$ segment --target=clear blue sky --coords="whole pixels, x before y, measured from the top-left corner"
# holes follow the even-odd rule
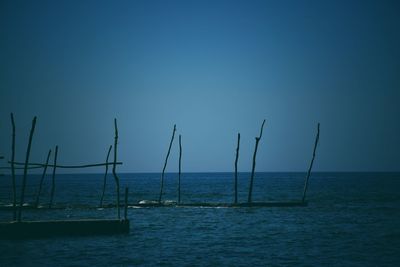
[[[2,1],[0,6],[0,151],[9,158],[11,133],[9,113],[14,112],[17,125],[17,159],[23,161],[32,116],[38,115],[37,129],[32,149],[32,161],[44,161],[48,149],[58,144],[60,148],[59,161],[66,164],[104,161],[108,146],[113,143],[113,118],[118,118],[120,133],[119,159],[125,163],[120,171],[161,172],[174,122],[183,141],[183,171],[233,171],[237,131],[242,135],[239,170],[250,171],[255,139],[263,118],[267,120],[257,159],[257,171],[306,171],[310,160],[317,122],[321,122],[321,137],[314,169],[320,171],[400,171],[399,157],[400,145],[400,15],[399,1]],[[175,142],[167,171],[176,171],[178,150]]]

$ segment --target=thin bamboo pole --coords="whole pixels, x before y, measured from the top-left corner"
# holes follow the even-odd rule
[[[119,220],[121,218],[120,213],[120,191],[119,176],[118,178],[116,171],[117,153],[118,135],[117,120],[115,117],[114,122],[115,133],[114,144],[114,156],[113,167],[112,172],[116,183],[117,203],[117,214]]]
[[[28,167],[27,169],[29,170],[32,169],[40,169],[44,167],[44,163],[43,166]],[[0,171],[2,169],[8,170],[10,170],[13,168],[9,167],[0,167]],[[14,167],[15,170],[22,170],[25,168],[23,167]]]
[[[181,135],[179,135],[179,157],[178,180],[178,203],[182,202],[181,201],[181,166],[182,150],[181,139]]]
[[[125,196],[124,211],[124,219],[127,220],[127,216],[128,202],[128,194],[129,190],[127,186],[125,189]]]
[[[10,114],[12,126],[12,142],[11,161],[12,161],[11,166],[12,181],[13,195],[13,220],[15,221],[17,216],[16,203],[16,186],[15,167],[14,163],[15,157],[15,126],[14,117],[13,113]]]
[[[49,208],[51,208],[53,204],[54,195],[55,191],[55,178],[57,166],[58,148],[58,147],[56,144],[55,150],[54,161],[52,177],[52,182],[51,193],[50,197]]]
[[[164,175],[168,160],[170,153],[170,152],[174,138],[175,133],[176,129],[176,125],[174,125],[172,137],[169,146],[168,153],[167,153],[162,172],[161,179],[160,192],[158,202],[161,203],[163,191],[164,177]]]
[[[238,200],[238,194],[237,190],[238,186],[238,176],[237,169],[239,155],[240,141],[240,133],[238,133],[237,144],[236,152],[235,165],[235,172],[234,189],[234,203],[237,204]]]
[[[36,116],[33,118],[31,130],[30,132],[28,144],[26,153],[25,166],[24,170],[22,187],[20,203],[19,207],[18,218],[18,222],[20,222],[21,221],[22,209],[24,202],[25,191],[26,185],[27,176],[29,159],[30,155],[32,140],[36,124],[37,117]]]
[[[51,148],[48,152],[47,158],[46,161],[46,166],[45,164],[44,168],[40,182],[37,195],[36,197],[35,206],[37,208],[39,204],[39,200],[42,188],[42,185],[46,174],[49,161],[49,160],[51,153]]]
[[[104,206],[103,205],[103,201],[105,193],[106,186],[106,182],[108,171],[108,164],[107,164],[105,170],[105,172],[103,182],[103,188],[101,197],[100,202],[100,207]],[[110,145],[107,153],[106,159],[106,163],[109,163],[108,162],[109,158],[112,147],[112,145]]]
[[[78,165],[57,165],[49,164],[46,166],[50,167],[63,168],[68,169],[72,169],[77,168],[75,169],[82,168],[97,167],[109,165],[114,165],[114,162],[111,162],[107,163],[98,163],[94,164]],[[32,169],[45,167],[46,165],[47,164],[39,163],[29,163],[28,166],[31,166],[27,168],[30,169]],[[14,162],[16,166],[17,165],[24,165],[24,163],[16,162]],[[120,162],[116,162],[115,164],[117,165],[121,165],[124,163]],[[7,167],[2,167],[1,169],[10,169]],[[12,161],[7,162],[10,163],[12,163]]]
[[[255,137],[256,140],[254,153],[253,156],[252,170],[251,175],[249,189],[248,199],[248,203],[251,203],[252,201],[252,194],[254,175],[256,163],[256,156],[259,142],[262,136],[264,124],[265,124],[265,119],[264,119],[262,124],[259,137]]]
[[[317,132],[314,145],[312,158],[307,174],[305,182],[304,189],[303,193],[302,202],[305,202],[306,194],[308,186],[310,176],[313,165],[314,159],[315,159],[316,151],[317,146],[319,141],[320,127],[320,123],[318,123],[317,126]]]

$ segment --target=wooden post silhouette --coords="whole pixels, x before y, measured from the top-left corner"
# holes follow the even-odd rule
[[[124,219],[127,220],[127,216],[128,202],[128,194],[129,190],[127,186],[125,189],[125,196],[124,211]]]
[[[116,185],[117,201],[117,214],[119,220],[121,218],[120,213],[120,192],[119,177],[118,177],[116,172],[117,160],[117,153],[118,135],[117,120],[115,117],[114,122],[115,133],[114,144],[114,156],[113,167],[112,171],[115,181]]]
[[[303,193],[302,202],[305,202],[306,194],[306,193],[308,186],[309,179],[311,172],[312,168],[316,153],[316,149],[319,141],[320,127],[320,123],[318,123],[317,126],[317,132],[314,145],[312,158],[307,174],[305,182],[304,189]]]
[[[113,161],[112,163],[97,163],[93,164],[75,165],[59,165],[55,166],[58,168],[71,169],[76,169],[93,167],[97,167],[109,165],[114,165]],[[45,166],[47,164],[39,163],[29,163],[29,165],[28,169],[32,169],[41,168]],[[24,163],[16,162],[15,161],[15,165],[24,165]],[[122,165],[124,163],[120,162],[117,162],[114,164],[118,165]],[[54,165],[52,164],[48,164],[48,167],[54,167]],[[11,163],[11,161],[8,162]],[[5,168],[8,169],[8,168],[9,167]],[[20,168],[15,168],[18,169]]]
[[[181,139],[181,135],[179,135],[179,157],[178,180],[178,205],[181,201],[181,166],[182,150]]]
[[[54,161],[52,177],[52,182],[51,193],[50,197],[49,208],[52,208],[54,196],[55,190],[55,177],[57,165],[58,147],[57,145],[55,148]]]
[[[13,199],[13,218],[14,222],[17,218],[16,201],[16,186],[15,167],[15,162],[14,164],[15,158],[15,125],[13,113],[10,114],[12,126],[12,135],[11,162],[11,169],[12,179]]]
[[[106,163],[105,167],[106,165],[105,172],[103,182],[103,188],[99,206],[102,207],[103,205],[103,201],[105,193],[106,186],[106,182],[108,171],[108,166],[109,158],[112,147],[112,144],[111,146],[110,144],[109,149],[107,153],[106,159]]]
[[[26,154],[24,170],[22,186],[21,196],[19,208],[18,219],[19,223],[21,221],[22,209],[24,202],[25,189],[26,185],[27,175],[29,160],[30,155],[31,147],[32,140],[35,129],[36,123],[36,116],[33,118],[31,130],[30,132],[28,144]]]
[[[236,150],[235,167],[235,172],[234,189],[235,194],[234,197],[234,202],[236,205],[238,201],[237,192],[237,188],[238,180],[237,167],[239,155],[240,141],[240,133],[238,133],[237,146]]]
[[[168,160],[170,153],[171,147],[173,142],[176,129],[176,125],[174,125],[172,137],[169,146],[168,153],[167,153],[163,169],[162,171],[161,180],[160,192],[158,202],[161,203],[163,191],[164,175]]]
[[[40,182],[38,190],[37,197],[36,195],[35,207],[38,208],[40,195],[41,194],[42,186],[47,170],[50,156],[51,154],[51,148],[48,153],[46,161],[46,166],[45,164],[44,168]]]
[[[262,136],[264,124],[265,124],[265,119],[264,119],[262,124],[259,137],[255,137],[256,140],[254,153],[253,156],[252,170],[250,180],[249,190],[248,199],[248,203],[251,203],[252,201],[252,192],[253,186],[254,174],[256,163],[256,155],[258,147],[259,142]]]

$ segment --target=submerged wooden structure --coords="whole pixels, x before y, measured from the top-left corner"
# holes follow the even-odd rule
[[[288,201],[253,201],[252,197],[253,185],[255,176],[256,156],[263,131],[265,119],[262,123],[259,136],[255,138],[255,146],[252,161],[252,166],[249,183],[247,202],[238,202],[238,166],[240,143],[240,132],[237,136],[237,143],[234,167],[233,198],[232,203],[208,202],[185,203],[181,201],[181,171],[182,149],[181,137],[179,133],[179,155],[178,176],[177,201],[162,201],[164,182],[164,177],[176,130],[176,125],[174,125],[172,134],[161,175],[160,192],[157,200],[128,203],[128,188],[125,189],[125,204],[120,204],[120,185],[116,167],[123,163],[117,161],[118,134],[117,120],[114,118],[114,146],[110,145],[107,154],[105,163],[100,163],[80,165],[64,165],[57,163],[58,146],[55,146],[53,164],[48,163],[53,150],[49,150],[45,164],[29,162],[32,141],[36,124],[36,117],[33,119],[25,158],[25,162],[15,162],[15,123],[13,114],[11,114],[12,134],[11,161],[7,161],[11,167],[2,169],[11,169],[13,199],[12,206],[1,206],[0,210],[12,210],[14,219],[9,222],[0,222],[0,238],[36,238],[56,236],[77,235],[112,234],[129,233],[129,221],[127,217],[127,207],[134,207],[150,208],[157,207],[177,208],[182,207],[236,208],[251,207],[304,207],[308,205],[306,194],[319,140],[320,124],[318,123],[312,157],[305,180],[303,192],[301,199]],[[22,210],[33,209],[67,209],[53,204],[56,190],[56,170],[64,168],[73,169],[105,166],[105,170],[99,206],[86,208],[115,208],[117,212],[117,219],[98,219],[92,220],[84,219],[80,220],[22,221]],[[34,204],[25,206],[24,200],[28,169],[44,168],[43,170]],[[104,205],[104,197],[109,166],[112,166],[112,173],[116,187],[116,200],[114,204]],[[52,168],[52,173],[50,201],[47,206],[39,206],[43,180],[48,168]],[[16,197],[16,169],[23,169],[23,176],[19,206]],[[110,153],[113,148],[113,161],[109,162]],[[121,220],[121,210],[124,206],[124,218]]]
[[[268,201],[266,202],[254,202],[250,203],[246,202],[240,203],[234,203],[202,202],[187,203],[167,202],[162,203],[154,202],[148,202],[132,204],[127,205],[130,207],[183,207],[181,208],[188,207],[195,207],[226,208],[230,208],[253,207],[258,207],[262,208],[271,207],[304,207],[308,205],[308,202],[298,201]]]
[[[116,166],[123,163],[117,161],[117,151],[118,135],[117,120],[114,119],[115,136],[114,141],[114,161],[109,164],[108,159],[111,149],[111,145],[108,152],[106,163],[102,163],[82,165],[57,165],[58,146],[55,147],[54,163],[49,165],[50,149],[45,164],[35,163],[29,163],[30,151],[37,118],[33,117],[28,143],[26,155],[24,163],[15,162],[15,123],[13,114],[11,112],[12,134],[12,146],[11,161],[9,161],[12,177],[13,199],[12,209],[13,213],[13,220],[8,222],[0,222],[0,239],[8,239],[41,238],[57,236],[115,234],[129,233],[130,222],[127,217],[128,199],[128,189],[125,190],[125,199],[124,208],[125,206],[124,218],[121,219],[120,191],[119,180],[116,170]],[[48,167],[53,167],[50,201],[48,206],[49,210],[53,208],[53,201],[55,193],[55,180],[57,168],[84,168],[102,166],[106,166],[106,176],[108,169],[108,164],[113,166],[113,175],[116,183],[117,193],[117,200],[115,206],[117,210],[117,219],[84,219],[78,220],[22,221],[22,211],[28,208],[38,208],[40,195],[43,181],[45,175]],[[24,205],[24,201],[28,170],[34,168],[44,168],[43,174],[40,180],[39,189],[36,198],[35,204],[28,207]],[[22,186],[19,205],[17,210],[16,195],[15,169],[19,169],[19,165],[23,165],[23,175]],[[103,191],[101,203],[104,195]]]
[[[158,201],[140,201],[139,203],[129,204],[129,206],[138,207],[234,207],[303,207],[307,206],[306,195],[309,181],[316,153],[316,149],[319,141],[320,127],[319,122],[317,125],[317,131],[313,151],[312,158],[306,177],[302,198],[298,200],[284,201],[262,201],[254,202],[252,198],[253,185],[255,176],[256,158],[259,143],[262,136],[265,123],[265,118],[261,125],[259,137],[255,137],[255,146],[252,161],[252,166],[249,184],[249,188],[247,202],[238,202],[238,164],[240,144],[240,132],[237,136],[237,142],[236,155],[234,165],[234,198],[233,203],[211,203],[207,202],[185,203],[181,203],[181,160],[182,154],[181,135],[179,135],[179,157],[178,180],[178,198],[177,202],[166,201],[162,202],[162,196],[164,179],[164,175],[171,149],[176,129],[176,125],[174,125],[173,132],[164,164],[161,176],[161,184],[160,193]]]

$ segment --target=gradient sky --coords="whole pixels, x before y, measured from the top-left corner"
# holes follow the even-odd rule
[[[17,127],[17,159],[23,162],[32,116],[37,115],[38,121],[32,149],[32,161],[44,161],[49,148],[59,145],[59,162],[65,164],[104,162],[108,146],[113,143],[113,118],[118,118],[120,134],[119,159],[125,163],[119,171],[148,172],[161,172],[174,122],[183,139],[183,171],[233,171],[237,132],[242,135],[239,171],[249,171],[256,137],[264,117],[266,124],[257,157],[257,171],[306,171],[311,157],[317,122],[321,122],[321,134],[314,171],[400,171],[399,157],[400,145],[400,5],[398,1],[82,1],[2,1],[0,6],[0,152],[8,158],[10,154],[11,129],[9,113],[14,111]],[[167,171],[177,171],[178,146],[175,141]]]

